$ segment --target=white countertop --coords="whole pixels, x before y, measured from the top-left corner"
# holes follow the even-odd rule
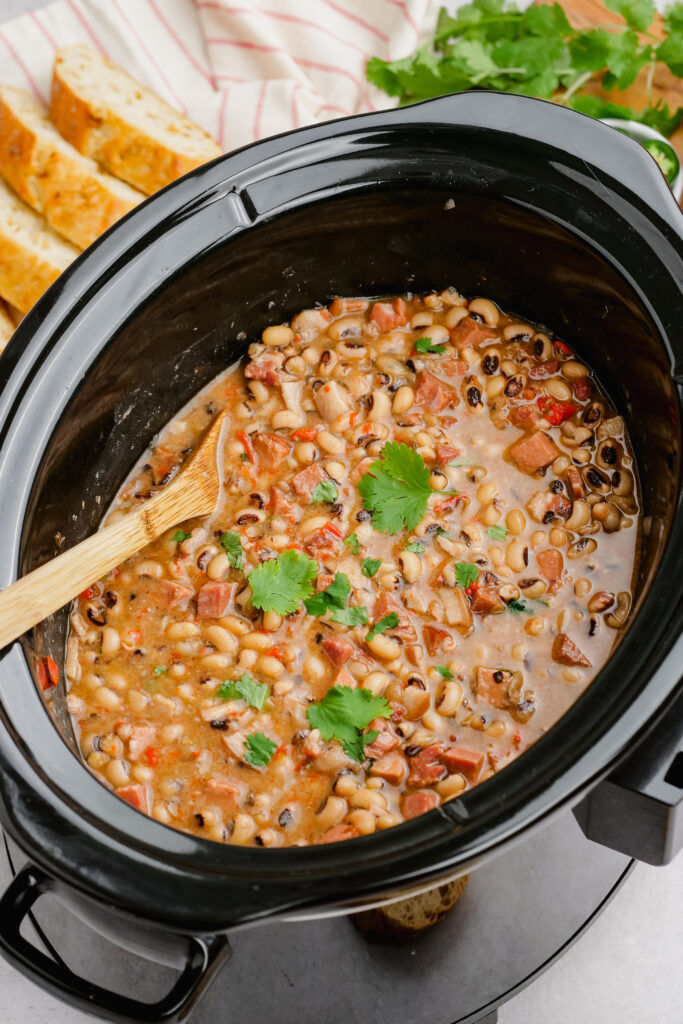
[[[542,977],[499,1011],[499,1024],[677,1024],[683,1023],[683,856],[665,869],[639,865],[593,927]],[[76,1024],[94,1020],[59,1003],[0,960],[0,1024]],[[45,5],[45,0],[0,0],[0,22]]]

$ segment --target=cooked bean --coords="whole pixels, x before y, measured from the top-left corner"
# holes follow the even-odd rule
[[[277,325],[266,328],[262,333],[261,338],[264,345],[271,347],[282,347],[291,343],[294,337],[294,332],[288,325]]]
[[[498,309],[492,301],[482,298],[477,298],[469,302],[469,311],[482,317],[485,323],[489,326],[495,326],[499,323],[500,314]]]

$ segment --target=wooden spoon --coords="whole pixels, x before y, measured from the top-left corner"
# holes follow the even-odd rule
[[[94,581],[154,540],[171,527],[192,517],[210,515],[217,503],[221,484],[218,466],[218,446],[226,410],[216,417],[200,445],[189,458],[176,478],[154,497],[67,551],[25,576],[0,593],[0,648],[21,636],[24,632],[69,602]]]

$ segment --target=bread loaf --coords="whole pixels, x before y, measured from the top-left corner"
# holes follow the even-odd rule
[[[79,253],[78,249],[66,241],[51,228],[42,217],[29,208],[4,182],[0,179],[0,296],[25,314],[49,286]]]
[[[84,156],[63,139],[49,119],[43,106],[28,93],[8,86],[0,86],[0,172],[26,203],[43,215],[51,226],[78,247],[85,248],[117,220],[145,198],[141,193],[110,175],[103,173],[95,162]]]
[[[83,44],[74,44],[58,50],[53,75],[51,117],[59,132],[81,153],[99,162],[106,170],[147,194],[151,194],[203,163],[221,154],[220,147],[206,132],[103,56]]]

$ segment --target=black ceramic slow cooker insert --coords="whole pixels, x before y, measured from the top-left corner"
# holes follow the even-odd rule
[[[565,808],[576,807],[581,826],[594,838],[655,863],[669,860],[681,842],[679,746],[683,716],[683,584],[676,569],[683,555],[683,516],[680,487],[683,278],[683,219],[654,161],[636,143],[597,122],[547,103],[509,95],[468,93],[394,111],[327,123],[259,143],[201,168],[143,204],[88,250],[56,283],[20,326],[0,365],[0,523],[0,582],[3,586],[93,532],[125,475],[154,435],[199,389],[241,354],[265,327],[339,294],[379,294],[455,286],[466,295],[487,294],[507,310],[556,330],[594,371],[628,424],[640,473],[644,522],[634,610],[627,630],[606,667],[551,732],[495,777],[422,817],[370,837],[322,847],[255,850],[210,843],[147,819],[102,786],[80,761],[66,711],[62,680],[49,714],[34,680],[36,658],[48,653],[62,663],[67,609],[3,652],[0,662],[0,820],[31,860],[0,900],[0,947],[15,964],[61,996],[113,1019],[179,1019],[220,956],[225,931],[277,915],[345,912],[469,870]],[[120,943],[186,969],[168,998],[150,1008],[97,989],[47,960],[18,934],[22,918],[46,889]]]

